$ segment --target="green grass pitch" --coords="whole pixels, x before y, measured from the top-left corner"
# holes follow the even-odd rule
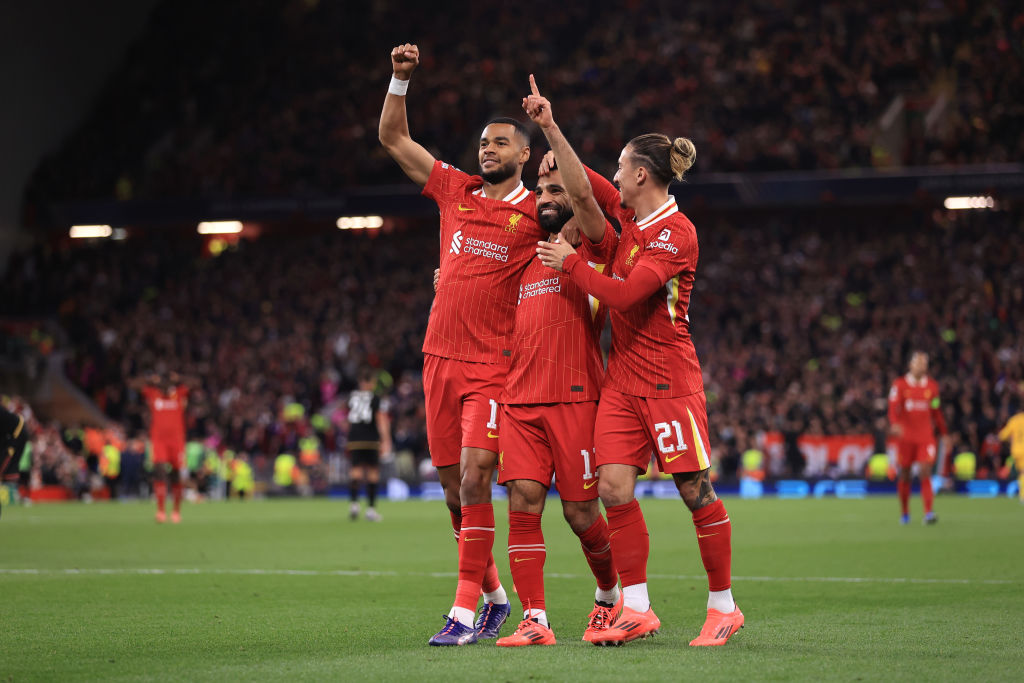
[[[228,680],[650,681],[661,680],[1020,680],[1024,666],[1024,508],[1012,499],[938,498],[939,525],[922,527],[917,497],[913,524],[900,527],[895,498],[856,500],[725,500],[734,524],[733,591],[746,616],[746,627],[721,648],[688,648],[703,622],[706,585],[690,518],[680,501],[643,500],[653,545],[648,575],[652,600],[664,626],[657,637],[616,648],[596,648],[579,640],[593,599],[593,578],[554,500],[544,523],[548,550],[547,606],[559,644],[553,647],[497,648],[490,642],[462,648],[429,648],[425,642],[441,625],[454,593],[456,556],[446,509],[438,502],[382,503],[383,523],[349,522],[345,500],[186,504],[182,525],[157,526],[149,503],[6,507],[0,520],[0,681],[137,680],[223,681]],[[499,520],[496,553],[503,581],[512,594],[505,550],[507,522]],[[513,617],[502,632],[511,634],[519,604],[513,594]],[[498,502],[495,517],[505,519],[505,504]]]

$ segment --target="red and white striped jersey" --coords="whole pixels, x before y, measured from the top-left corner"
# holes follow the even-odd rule
[[[567,403],[598,400],[604,373],[604,366],[600,346],[600,337],[607,314],[606,307],[575,284],[567,274],[545,267],[538,259],[533,259],[523,275],[519,290],[519,302],[516,309],[512,362],[500,402],[511,404]],[[597,245],[584,238],[576,252],[591,266],[600,272],[608,271],[619,239],[610,224],[606,224],[604,239]]]
[[[634,268],[643,267],[653,270],[665,285],[634,309],[625,312],[611,311],[612,343],[605,385],[625,394],[644,397],[671,398],[704,391],[701,368],[689,331],[688,307],[694,282],[699,250],[695,227],[679,209],[673,196],[649,216],[637,222],[634,211],[619,206],[619,192],[606,179],[588,169],[588,174],[599,205],[620,220],[622,232],[612,268],[613,277],[625,280]]]
[[[483,193],[481,176],[472,176],[443,162],[436,161],[422,193],[436,202],[440,212],[440,276],[427,328],[423,352],[445,358],[475,362],[509,364],[512,354],[512,329],[522,273],[536,254],[536,243],[548,234],[538,226],[535,201],[522,183],[501,200],[488,199]]]

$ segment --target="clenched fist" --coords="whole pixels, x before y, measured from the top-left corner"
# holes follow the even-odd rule
[[[400,80],[408,80],[419,63],[419,50],[417,45],[413,44],[403,44],[393,48],[391,55],[394,76]]]

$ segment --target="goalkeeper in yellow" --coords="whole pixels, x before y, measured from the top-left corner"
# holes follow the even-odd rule
[[[1017,470],[1020,502],[1024,503],[1024,410],[1010,418],[998,435],[1000,440],[1004,441],[1009,440],[1010,444],[1011,457]]]

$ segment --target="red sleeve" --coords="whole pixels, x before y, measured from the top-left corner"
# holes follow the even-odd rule
[[[643,253],[637,262],[637,266],[644,265],[656,272],[664,283],[680,273],[687,271],[695,271],[698,251],[695,229],[688,222],[681,225],[677,224],[661,229],[656,237],[647,243]]]
[[[432,170],[422,191],[422,195],[432,199],[439,204],[452,200],[456,193],[460,194],[470,178],[468,174],[439,160],[435,160]]]
[[[604,234],[601,241],[595,244],[584,236],[580,246],[577,250],[580,254],[590,260],[600,263],[611,263],[618,245],[619,237],[610,223],[606,220]]]
[[[159,391],[155,387],[151,386],[144,386],[141,391],[141,395],[148,404],[151,404],[153,400],[159,396]]]
[[[607,214],[611,215],[618,216],[621,211],[620,200],[620,194],[616,187],[608,180],[588,167],[584,166],[596,200],[601,209]]]
[[[898,382],[894,382],[890,390],[888,398],[888,417],[890,424],[895,424],[900,422],[902,418],[902,410],[903,404],[900,390]]]
[[[636,267],[624,281],[617,280],[599,273],[588,265],[576,254],[570,254],[563,264],[563,270],[570,275],[573,281],[601,302],[618,311],[625,311],[633,308],[659,290],[663,283],[652,269]]]

